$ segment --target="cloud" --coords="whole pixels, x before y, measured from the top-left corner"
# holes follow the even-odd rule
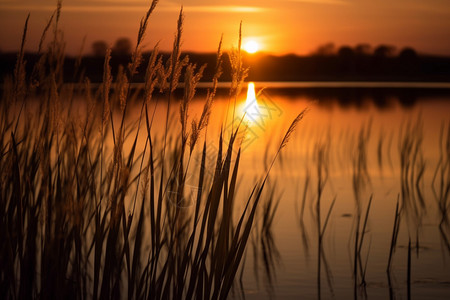
[[[113,12],[118,11],[125,12],[144,12],[148,9],[148,5],[130,5],[127,2],[127,5],[114,4],[108,5],[101,5],[97,4],[91,5],[63,5],[62,10],[69,12]],[[188,12],[209,13],[256,13],[265,11],[266,9],[261,7],[251,6],[227,5],[201,5],[199,6],[184,6],[184,11]],[[4,11],[53,11],[57,7],[54,5],[38,5],[2,4],[0,1],[0,9]],[[157,6],[156,11],[169,12],[180,10],[180,6],[173,4],[163,5]]]
[[[214,6],[208,5],[210,6],[187,6],[183,8],[187,11],[202,12],[220,12],[241,13],[253,13],[262,12],[266,10],[265,8],[250,6],[235,6],[231,5],[221,6]]]
[[[337,5],[347,5],[351,4],[347,1],[343,0],[287,0],[285,1],[294,2],[305,3],[316,4],[320,4]]]

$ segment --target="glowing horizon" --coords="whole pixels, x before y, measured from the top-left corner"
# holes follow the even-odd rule
[[[243,23],[243,38],[257,37],[260,50],[270,54],[281,55],[290,53],[304,55],[314,51],[321,45],[331,42],[338,46],[345,45],[352,46],[363,43],[373,45],[388,44],[400,48],[410,46],[423,53],[450,55],[450,41],[447,37],[450,27],[450,4],[440,0],[431,0],[426,4],[418,0],[400,0],[396,2],[385,0],[374,2],[365,0],[356,2],[348,0],[282,0],[278,2],[263,0],[257,3],[248,0],[223,2],[201,0],[179,1],[173,0],[159,3],[151,17],[145,43],[149,51],[158,41],[162,50],[171,50],[179,10],[182,5],[185,15],[183,35],[183,50],[197,52],[215,52],[222,32],[224,36],[223,46],[225,51],[236,45],[239,23]],[[64,31],[68,54],[78,54],[82,40],[86,36],[86,52],[91,52],[89,47],[95,41],[102,40],[111,45],[119,38],[126,37],[135,42],[140,20],[148,8],[149,0],[136,0],[129,2],[110,0],[98,0],[88,1],[65,0],[62,7],[60,28]],[[15,51],[19,48],[26,14],[31,13],[26,49],[30,51],[36,51],[42,31],[55,8],[55,0],[41,0],[38,4],[31,0],[24,0],[19,3],[11,1],[0,0],[0,26],[8,29],[3,32],[0,41],[0,50],[4,52]]]

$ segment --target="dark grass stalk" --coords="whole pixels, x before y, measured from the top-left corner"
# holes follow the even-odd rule
[[[124,77],[126,82],[132,82],[137,69],[140,65],[142,61],[142,53],[141,45],[143,41],[148,24],[149,17],[154,10],[157,4],[158,0],[153,0],[145,16],[141,20],[135,49],[133,53],[131,62],[128,67],[128,76]],[[126,84],[126,99],[124,104],[123,111],[119,133],[121,135],[123,135],[124,126],[125,118],[127,113],[127,109],[131,93],[130,84]],[[130,167],[133,160],[136,147],[137,140],[139,135],[139,130],[142,119],[143,108],[142,107],[138,123],[138,129],[136,133],[134,141],[127,165],[128,169]],[[151,62],[153,61],[150,61],[148,66],[152,67]]]
[[[353,280],[354,278],[353,295],[355,300],[357,299],[358,281],[358,251],[359,231],[359,222],[357,222],[357,225],[355,235],[354,251],[353,262]]]
[[[363,275],[363,269],[361,257],[361,253],[362,243],[364,238],[368,215],[370,208],[372,197],[370,198],[366,213],[365,219],[362,221],[362,209],[363,205],[362,200],[362,195],[367,185],[370,184],[370,176],[368,170],[368,157],[367,150],[371,129],[371,121],[369,124],[360,130],[356,143],[356,152],[353,161],[353,175],[352,182],[356,208],[355,219],[355,233],[353,255],[353,268],[354,290],[354,298],[357,299],[357,291],[359,284],[360,274]],[[361,224],[363,224],[363,228],[361,228]]]
[[[326,278],[328,287],[330,291],[332,297],[335,297],[335,294],[333,284],[333,276],[326,256],[323,248],[322,246],[321,254],[320,252],[323,268],[325,271]]]
[[[318,239],[317,254],[317,288],[318,298],[321,299],[321,274],[322,256],[321,254],[323,250],[323,235],[325,231],[331,212],[335,202],[335,198],[331,205],[327,215],[325,219],[324,225],[322,225],[321,214],[321,205],[322,195],[323,191],[328,179],[328,164],[329,148],[323,145],[319,145],[316,149],[317,157],[316,156],[317,172],[317,198],[315,207],[316,223]]]
[[[400,142],[399,146],[401,165],[401,184],[403,207],[402,207],[407,217],[408,224],[413,227],[416,234],[417,255],[418,255],[419,245],[419,231],[422,224],[423,217],[426,212],[426,208],[421,189],[421,183],[422,177],[425,171],[425,164],[422,151],[423,132],[422,123],[419,116],[414,126],[409,123],[406,124],[405,128],[400,136]]]
[[[83,78],[83,70],[80,69],[81,64],[83,55],[83,53],[86,41],[86,36],[84,36],[82,40],[81,44],[77,57],[75,61],[73,77],[72,78],[74,81],[79,83],[82,82]]]
[[[388,273],[388,276],[390,276],[391,266],[392,261],[395,250],[399,230],[400,222],[400,215],[399,200],[400,194],[397,199],[397,203],[396,206],[394,219],[392,236],[391,241],[389,252],[389,256],[388,261],[386,272]]]
[[[250,201],[254,195],[255,199],[250,212],[247,223],[243,229],[241,240],[237,248],[236,254],[232,256],[231,264],[227,263],[228,271],[223,282],[223,287],[219,297],[221,299],[225,299],[228,294],[242,257],[248,239],[255,215],[257,206],[261,196],[264,187],[269,175],[270,171],[274,164],[282,148],[286,146],[291,136],[298,124],[303,118],[307,111],[307,109],[305,109],[294,119],[282,140],[278,149],[269,167],[263,180],[259,186],[255,186],[250,196],[245,209],[244,212],[245,213],[249,207]],[[233,242],[237,241],[237,237],[240,236],[240,229],[244,215],[243,213],[236,229],[236,234],[234,235]]]
[[[26,19],[22,36],[20,50],[17,59],[14,71],[14,78],[13,101],[14,104],[21,100],[22,102],[17,119],[16,120],[16,124],[14,128],[14,132],[16,132],[18,127],[20,118],[25,104],[26,85],[25,80],[26,80],[25,67],[26,63],[24,60],[24,48],[26,40],[26,37],[28,29],[28,22],[31,14],[28,14]]]
[[[134,280],[136,277],[136,260],[140,253],[140,245],[141,241],[143,216],[141,212],[137,229],[137,238],[135,241],[135,251],[132,266],[130,260],[130,252],[128,240],[134,213],[130,215],[127,222],[123,207],[123,203],[124,193],[127,189],[128,181],[124,176],[129,177],[123,174],[129,172],[132,164],[139,131],[137,131],[133,145],[126,165],[126,169],[122,169],[122,149],[124,138],[124,122],[128,101],[120,98],[120,102],[124,102],[123,109],[121,125],[119,129],[118,140],[116,140],[113,122],[112,112],[109,108],[109,102],[108,97],[111,81],[109,62],[110,56],[108,52],[105,58],[104,73],[103,95],[104,99],[103,103],[102,140],[103,142],[103,129],[109,113],[113,135],[115,151],[115,161],[117,168],[115,184],[122,186],[118,192],[123,195],[119,199],[119,210],[113,215],[115,207],[114,203],[111,212],[111,221],[118,217],[115,216],[120,216],[116,226],[122,221],[122,227],[124,243],[124,247],[119,255],[119,259],[125,256],[128,268],[128,276],[129,280],[128,289],[128,294],[130,298],[133,294],[134,290]],[[155,6],[156,2],[154,0],[145,17],[141,21],[138,36],[138,41],[130,67],[130,79],[134,74],[134,72],[140,63],[140,47],[146,28],[148,19]],[[100,297],[104,297],[110,293],[108,268],[107,266],[104,273]],[[118,237],[119,226],[113,230],[109,232],[107,245],[114,245]],[[127,77],[122,77],[125,84],[126,99],[130,97],[130,91]],[[142,171],[142,160],[136,187],[136,194],[137,196],[140,180],[140,175]],[[109,251],[105,259],[106,263],[110,259],[114,260],[116,256],[108,255]],[[119,173],[123,173],[121,175],[125,181],[120,184],[118,180]],[[118,288],[119,279],[115,279],[113,290]],[[103,143],[102,141],[101,151],[103,156]],[[139,121],[139,126],[142,116],[142,112]],[[97,290],[96,286],[94,283],[94,290]],[[145,155],[145,149],[142,158],[143,159]],[[112,273],[117,272],[112,269]],[[140,211],[143,212],[143,206]],[[134,203],[136,203],[136,195]]]
[[[306,173],[305,181],[303,189],[303,194],[301,202],[301,207],[299,211],[297,202],[295,202],[296,210],[300,228],[302,236],[302,240],[304,248],[306,252],[306,256],[310,255],[309,254],[309,242],[307,233],[304,222],[304,211],[306,203],[306,200],[309,188],[310,174],[309,170],[307,170]]]
[[[444,245],[450,253],[450,240],[448,236],[447,238],[448,233],[445,230],[442,225],[439,225],[439,231],[441,236],[442,242],[443,240]]]
[[[181,39],[183,19],[183,10],[181,7],[177,24],[177,32],[175,36],[170,62],[168,69],[165,73],[171,73],[168,78],[169,82],[167,106],[167,110],[164,133],[165,131],[162,153],[162,161],[165,161],[167,144],[167,137],[169,129],[169,118],[172,95],[177,85],[183,63],[180,62],[180,55]],[[158,199],[156,219],[156,252],[155,261],[158,261],[160,253],[161,237],[161,219],[163,195],[164,183],[164,162],[161,166],[161,171],[160,175]],[[156,264],[153,264],[152,273],[154,277],[156,274]]]
[[[329,287],[332,294],[334,294],[331,278],[331,272],[327,262],[323,248],[323,237],[325,233],[331,214],[333,208],[336,200],[336,196],[332,202],[329,209],[327,214],[323,225],[319,235],[320,243],[319,255],[318,260],[323,261],[323,265],[325,269],[327,277],[327,282]],[[319,290],[319,298],[320,296],[320,284],[318,288]],[[319,275],[317,276],[320,276],[320,269],[318,273]],[[319,269],[321,264],[318,264]],[[320,282],[320,277],[318,279]]]
[[[380,135],[378,140],[377,153],[377,160],[380,173],[381,175],[383,171],[383,161],[384,163],[383,156],[383,151],[385,139],[384,140],[385,133],[383,129],[380,130]]]
[[[231,94],[235,88],[234,101],[232,117],[232,131],[234,127],[234,123],[237,97],[240,91],[242,82],[243,82],[244,78],[243,77],[241,81],[241,76],[243,76],[242,69],[241,45],[242,43],[242,20],[240,23],[239,30],[239,34],[238,45],[236,51],[238,53],[234,54],[237,56],[234,67],[231,68],[235,70],[235,72],[232,72],[232,86],[230,90]],[[233,84],[234,82],[235,86],[233,88]]]
[[[387,273],[388,281],[389,297],[390,300],[396,299],[393,286],[390,272]]]
[[[323,153],[324,149],[320,148],[318,152],[318,160],[317,167],[318,177],[317,192],[316,213],[317,223],[318,241],[318,245],[317,249],[318,253],[317,258],[317,287],[318,299],[321,299],[321,255],[320,255],[322,247],[321,224],[321,215],[320,206],[321,198],[323,187],[322,168],[323,160]]]
[[[100,115],[89,103],[84,121],[79,124],[70,119],[64,120],[68,113],[58,99],[73,99],[73,91],[62,87],[62,41],[58,32],[58,25],[61,6],[59,1],[56,17],[53,42],[47,55],[50,68],[40,86],[43,96],[42,114],[35,120],[25,119],[9,137],[5,136],[11,127],[7,120],[1,122],[1,139],[9,142],[8,148],[2,149],[0,171],[10,168],[11,172],[2,186],[1,197],[8,200],[7,204],[0,200],[1,222],[8,221],[0,230],[2,236],[7,237],[6,246],[1,246],[2,261],[10,261],[2,272],[10,279],[0,289],[13,298],[101,298],[118,299],[123,297],[136,298],[226,298],[239,270],[253,226],[257,207],[273,164],[305,112],[301,113],[294,121],[285,136],[261,184],[255,186],[236,225],[234,221],[234,203],[237,196],[238,173],[241,156],[233,151],[237,130],[229,139],[228,147],[222,149],[223,138],[221,134],[212,184],[205,184],[206,162],[206,138],[203,145],[202,160],[198,175],[198,187],[197,200],[193,217],[171,206],[165,201],[168,189],[176,186],[177,169],[183,171],[183,182],[190,165],[180,166],[180,155],[184,154],[177,145],[172,146],[169,135],[173,135],[166,118],[166,136],[160,140],[152,136],[153,113],[151,119],[147,103],[151,100],[152,91],[163,63],[155,57],[150,61],[152,71],[146,89],[146,100],[141,109],[141,115],[134,127],[126,123],[126,108],[131,96],[128,83],[133,78],[122,75],[116,83],[121,92],[111,95],[112,80],[109,68],[109,54],[105,57],[103,84],[93,98],[91,103],[99,102]],[[213,78],[214,89],[208,95],[201,119],[190,129],[197,134],[207,125],[219,74]],[[172,62],[170,82],[167,92],[171,94],[184,64],[175,52]],[[265,208],[263,231],[268,233],[278,204],[271,202]],[[144,117],[147,135],[143,152],[138,152],[137,135]],[[112,117],[118,109],[113,97],[123,101],[122,125],[116,128]],[[274,242],[268,234],[263,246],[270,252]],[[90,85],[86,80],[85,88],[86,98],[91,102]],[[112,152],[105,147],[110,137],[114,145]],[[126,154],[122,145],[130,141],[131,150]],[[144,17],[138,36],[139,41],[143,35]],[[172,165],[172,171],[165,175],[164,168]],[[137,54],[131,63],[138,65],[139,59]],[[190,143],[189,158],[196,143]],[[219,62],[215,74],[222,73]],[[150,238],[147,242],[144,237],[148,230]],[[271,260],[266,252],[265,260],[268,264]],[[220,46],[217,61],[221,61]],[[177,32],[181,34],[181,21]],[[186,125],[184,135],[189,132]],[[156,154],[164,147],[160,155]]]
[[[165,125],[165,132],[167,133],[169,129],[169,122],[170,106],[173,92],[176,88],[178,84],[178,80],[183,64],[180,60],[181,46],[181,41],[183,22],[184,17],[183,12],[183,7],[181,7],[177,23],[177,30],[174,41],[172,53],[170,59],[170,64],[167,71],[170,75],[168,79],[169,81],[168,93],[167,108],[166,118]],[[163,160],[165,156],[165,152],[167,144],[166,134],[164,139],[163,156]]]
[[[230,106],[231,98],[233,98],[233,104],[231,124],[233,133],[234,129],[237,97],[238,97],[241,91],[242,87],[244,81],[248,75],[248,68],[244,68],[243,65],[241,50],[242,36],[242,20],[239,27],[239,33],[238,44],[236,49],[232,49],[228,56],[230,61],[231,69],[231,83],[229,95],[230,97],[227,106],[227,114],[225,118],[225,126],[229,126],[228,114],[230,110]]]
[[[370,250],[371,248],[372,240],[370,240],[369,243],[368,249],[365,261],[364,266],[361,271],[361,274],[364,291],[366,294],[366,282],[365,278],[366,278],[367,267],[369,259]],[[366,296],[367,298],[367,295]]]
[[[365,236],[367,223],[370,209],[373,198],[373,194],[371,194],[368,204],[366,212],[364,219],[363,226],[361,232],[361,237],[359,243],[358,249],[358,253],[361,253],[361,249],[363,244],[364,236]]]
[[[309,171],[307,171],[306,174],[304,185],[304,189],[302,199],[300,214],[300,218],[303,223],[305,204],[306,206],[306,200],[309,187],[310,175]]]
[[[241,271],[239,277],[239,287],[240,295],[241,299],[245,299],[245,295],[244,288],[243,279],[246,262],[247,256],[247,251],[244,255],[244,258],[241,267]]]
[[[411,239],[409,238],[408,246],[407,265],[407,299],[411,299]]]
[[[440,153],[439,158],[433,177],[431,185],[432,185],[432,190],[440,211],[441,216],[441,220],[439,225],[442,229],[449,226],[449,222],[448,213],[450,207],[449,203],[450,187],[450,122],[447,129],[447,134],[445,138],[445,126],[446,125],[442,124],[440,132],[439,145]]]
[[[276,266],[280,258],[280,254],[277,248],[273,234],[272,227],[275,215],[275,214],[283,194],[276,195],[275,185],[272,185],[269,189],[269,195],[265,197],[266,199],[262,204],[262,208],[260,218],[255,220],[255,228],[251,240],[254,259],[254,275],[258,285],[260,280],[258,267],[262,265],[264,268],[264,278],[265,282],[264,285],[269,296],[273,296],[274,289],[273,288],[273,284],[276,278]]]
[[[211,107],[216,91],[218,78],[221,76],[221,59],[222,55],[221,50],[222,38],[218,48],[215,72],[213,79],[213,88],[212,92],[208,92],[204,108],[198,124],[193,120],[193,127],[191,137],[190,157],[191,157],[194,146],[202,129],[206,127],[208,123]],[[186,257],[192,257],[193,251],[194,240],[196,236],[200,213],[200,207],[203,190],[203,185],[205,173],[206,147],[206,136],[203,146],[200,169],[198,189],[194,217],[194,223],[192,233],[188,245],[188,249]],[[200,244],[203,240],[205,219],[203,219],[200,229],[199,243],[197,246],[197,251],[194,258],[194,262],[195,262],[191,271],[191,278],[189,281],[187,292],[187,297],[190,298],[194,292],[195,287],[197,283],[198,272],[200,271],[199,264],[199,254]],[[219,162],[221,159],[221,148],[222,143],[220,138],[219,150],[216,171],[219,169]],[[237,170],[237,164],[235,164],[235,170]],[[209,207],[209,203],[207,201],[207,208]],[[199,287],[200,282],[198,282]]]

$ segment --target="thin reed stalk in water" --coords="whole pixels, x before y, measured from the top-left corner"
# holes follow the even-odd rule
[[[388,260],[387,269],[388,277],[391,270],[391,267],[393,256],[395,249],[397,241],[400,223],[400,222],[399,199],[400,195],[398,195],[395,213],[394,219],[392,236],[391,241],[389,252],[389,256]]]
[[[54,38],[32,84],[40,83],[35,96],[42,104],[42,113],[22,119],[16,130],[12,130],[15,124],[8,118],[16,113],[10,106],[2,107],[2,115],[9,117],[0,121],[0,174],[2,178],[0,185],[0,234],[6,239],[0,248],[1,278],[0,293],[8,298],[151,299],[207,298],[226,299],[235,281],[237,273],[242,271],[250,235],[255,229],[254,222],[271,169],[307,110],[300,113],[288,129],[261,182],[257,183],[248,197],[243,211],[239,212],[233,204],[243,195],[237,190],[242,153],[233,151],[240,123],[228,138],[220,132],[215,153],[216,163],[210,170],[207,164],[207,134],[203,140],[203,147],[195,148],[203,138],[199,135],[207,126],[222,67],[221,41],[218,50],[212,89],[208,92],[202,115],[189,126],[189,103],[195,94],[195,89],[204,67],[196,68],[181,56],[182,11],[180,12],[172,57],[166,61],[154,50],[147,66],[141,110],[138,120],[131,120],[127,113],[132,95],[131,88],[137,68],[142,63],[141,48],[149,17],[157,1],[153,2],[140,24],[136,48],[127,69],[123,69],[113,82],[109,49],[106,54],[103,65],[103,81],[96,91],[87,78],[83,79],[86,111],[79,120],[71,117],[72,107],[64,105],[73,99],[73,92],[65,88],[63,75],[64,45],[59,27],[61,4],[59,0],[54,19]],[[180,135],[171,128],[169,111],[166,120],[164,136],[152,126],[156,109],[151,113],[151,105],[157,106],[152,95],[157,85],[168,98],[168,111],[180,78],[186,71],[192,75],[186,76],[185,99],[180,116],[182,129]],[[270,229],[279,202],[263,205],[262,245],[266,251],[263,255],[270,278],[274,278],[269,255],[275,253]],[[195,205],[192,212],[169,198],[170,192],[176,192],[179,200],[185,199],[187,173],[196,181]],[[246,72],[240,61],[236,66],[236,82],[242,82]],[[189,160],[196,154],[202,155],[198,166],[189,166]],[[141,128],[147,131],[142,144],[138,140]],[[321,231],[327,227],[329,214]],[[16,87],[11,83],[11,96]],[[184,164],[183,154],[190,159]]]
[[[317,198],[315,206],[316,222],[316,227],[318,239],[317,246],[317,291],[318,299],[321,299],[321,278],[322,260],[323,260],[325,269],[327,272],[327,277],[330,288],[332,291],[331,280],[329,276],[329,271],[325,257],[323,249],[323,237],[329,221],[331,214],[333,208],[336,200],[336,196],[333,200],[324,221],[322,226],[321,208],[321,204],[323,191],[328,180],[329,150],[328,145],[318,145],[316,149],[317,179]]]
[[[408,246],[407,265],[407,299],[411,299],[411,239],[409,238]]]

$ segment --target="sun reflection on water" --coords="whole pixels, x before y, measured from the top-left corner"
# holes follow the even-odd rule
[[[252,126],[256,121],[257,123],[258,111],[258,104],[256,95],[255,90],[255,86],[254,82],[249,82],[248,85],[247,92],[247,96],[244,107],[242,109],[242,113],[244,117],[244,121],[247,125],[248,126]]]

